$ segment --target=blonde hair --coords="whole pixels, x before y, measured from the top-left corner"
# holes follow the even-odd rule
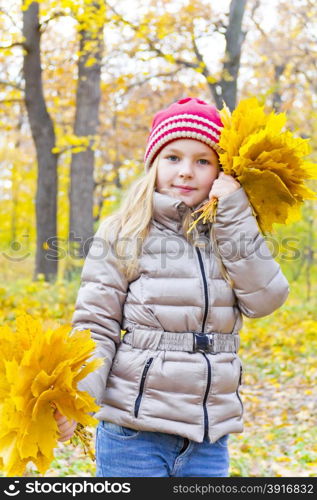
[[[116,244],[116,254],[121,256],[118,260],[118,266],[128,280],[131,281],[137,277],[139,266],[139,257],[141,256],[143,244],[150,231],[151,224],[151,220],[153,216],[153,194],[155,190],[159,158],[159,154],[154,161],[150,169],[133,183],[123,195],[122,201],[120,207],[112,214],[102,221],[99,234],[107,241]],[[188,234],[187,232],[193,220],[191,207],[187,207],[182,220],[182,232],[187,241],[193,245],[199,247],[207,245],[200,240],[200,235],[196,227]],[[223,277],[230,283],[230,278],[229,278],[217,251],[215,251],[215,255],[219,263]],[[214,247],[214,237],[211,230],[209,235]]]

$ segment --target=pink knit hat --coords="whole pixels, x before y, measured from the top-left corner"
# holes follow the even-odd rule
[[[187,97],[172,104],[168,107],[156,113],[153,120],[150,134],[147,141],[146,151],[144,156],[145,170],[149,169],[152,163],[163,147],[175,140],[182,138],[195,139],[205,143],[218,153],[223,152],[218,144],[222,127],[223,127],[217,108],[199,99]]]

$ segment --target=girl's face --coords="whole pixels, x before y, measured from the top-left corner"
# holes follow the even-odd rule
[[[197,140],[191,139],[180,139],[174,141],[163,148],[159,155],[157,168],[156,189],[160,193],[175,197],[183,201],[189,207],[193,207],[201,203],[204,199],[208,198],[213,182],[217,178],[219,171],[217,154],[207,145]]]

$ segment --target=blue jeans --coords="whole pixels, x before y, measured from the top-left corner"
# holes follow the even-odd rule
[[[213,444],[206,441],[199,443],[187,439],[177,435],[159,432],[139,431],[101,420],[97,428],[96,439],[96,477],[227,477],[229,468],[228,433]]]

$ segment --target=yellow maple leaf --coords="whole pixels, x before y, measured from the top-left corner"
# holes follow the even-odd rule
[[[317,167],[306,158],[310,152],[310,147],[307,139],[296,137],[289,131],[284,129],[286,122],[286,117],[284,113],[277,114],[273,112],[266,114],[256,98],[252,97],[241,101],[232,114],[225,104],[220,113],[223,126],[220,137],[219,146],[222,151],[219,155],[220,164],[225,174],[230,175],[237,179],[245,190],[262,233],[271,232],[275,223],[282,224],[288,224],[299,219],[301,215],[300,210],[302,205],[305,200],[317,198],[316,193],[305,184],[306,179],[317,179]],[[198,210],[194,211],[192,215],[202,212],[189,228],[189,233],[201,218],[204,222],[216,220],[217,200],[212,199]]]
[[[101,358],[88,361],[95,348],[95,342],[91,339],[89,330],[72,332],[70,326],[65,325],[54,329],[43,330],[41,322],[24,313],[16,321],[17,327],[15,332],[6,327],[0,328],[0,349],[3,356],[0,365],[0,463],[7,476],[22,475],[28,462],[32,461],[41,473],[45,473],[54,456],[54,449],[57,445],[58,435],[58,427],[53,414],[56,408],[69,419],[73,419],[78,422],[78,428],[83,431],[85,426],[95,425],[98,421],[89,414],[100,409],[89,394],[77,389],[77,383],[104,362]],[[85,447],[87,439],[85,432],[83,432]],[[77,437],[81,438],[81,433],[78,429]]]
[[[260,228],[264,231],[270,230],[272,221],[280,223],[286,223],[289,211],[289,206],[294,205],[296,201],[280,178],[274,172],[255,169],[245,169],[243,174],[237,177],[239,181],[243,186],[251,204],[256,214]]]

